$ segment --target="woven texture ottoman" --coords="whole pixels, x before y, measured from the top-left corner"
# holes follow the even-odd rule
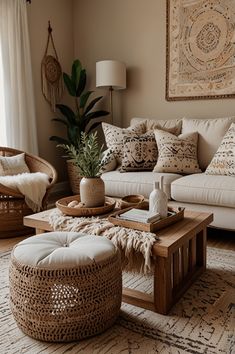
[[[90,236],[75,232],[51,232],[30,237],[16,245],[12,252],[9,276],[10,284],[10,304],[13,315],[20,329],[30,336],[40,340],[57,342],[62,341],[70,341],[85,338],[99,333],[110,327],[115,321],[119,313],[121,304],[122,288],[121,267],[120,254],[111,241],[103,237]]]

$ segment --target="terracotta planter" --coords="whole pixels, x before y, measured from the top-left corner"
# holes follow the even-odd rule
[[[75,165],[74,165],[72,160],[67,160],[67,168],[69,180],[71,191],[72,189],[73,194],[78,195],[76,194],[80,194],[80,182],[82,177],[80,175],[79,168]]]
[[[91,178],[82,177],[80,184],[80,198],[85,207],[94,207],[103,206],[105,201],[105,188],[103,180],[99,177]]]

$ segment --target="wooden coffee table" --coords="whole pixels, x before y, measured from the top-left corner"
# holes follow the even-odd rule
[[[194,281],[206,268],[206,251],[207,227],[213,220],[213,214],[200,212],[186,211],[184,219],[176,223],[157,232],[159,239],[154,245],[152,251],[155,266],[154,275],[154,287],[153,296],[133,289],[123,288],[123,301],[144,308],[163,314],[167,314],[172,306],[174,305]],[[53,231],[48,222],[48,217],[52,210],[48,210],[42,212],[24,217],[24,225],[35,228],[36,234],[48,231]]]

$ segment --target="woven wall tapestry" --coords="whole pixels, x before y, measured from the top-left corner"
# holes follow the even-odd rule
[[[166,99],[170,101],[175,100],[222,98],[235,97],[235,0],[167,0],[167,56],[166,85]]]
[[[51,108],[55,113],[56,107],[56,103],[59,102],[63,92],[63,86],[62,71],[61,66],[58,60],[58,56],[56,51],[52,34],[52,29],[49,21],[48,30],[48,35],[45,53],[41,65],[41,74],[42,88],[42,92],[46,100],[50,103]],[[52,46],[53,55],[49,55],[48,53],[50,42]]]

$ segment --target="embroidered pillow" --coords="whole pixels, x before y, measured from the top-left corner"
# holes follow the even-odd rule
[[[160,130],[156,130],[154,131],[158,149],[158,158],[157,163],[154,169],[154,172],[158,172],[181,173],[188,174],[197,173],[201,172],[198,162],[197,157],[197,149],[198,133],[194,132],[186,134],[182,134],[177,137],[171,133]]]
[[[101,164],[102,162],[101,172],[103,173],[115,170],[116,166],[117,166],[117,162],[113,154],[112,148],[111,150],[110,148],[106,150],[102,153],[102,159]]]
[[[153,170],[154,167],[157,161],[158,152],[155,138],[154,133],[149,132],[143,135],[134,137],[128,136],[124,137],[123,143],[124,143],[123,157],[122,161],[121,172],[133,171],[144,170]]]
[[[30,173],[30,171],[25,161],[25,153],[23,153],[13,156],[0,156],[0,176],[15,175],[23,173]]]
[[[220,175],[235,176],[235,123],[232,123],[230,127],[224,137],[219,147],[212,160],[207,168],[205,172],[206,174],[215,175]]]
[[[123,141],[124,137],[129,136],[137,136],[142,134],[145,133],[145,124],[142,122],[133,126],[126,128],[122,128],[114,126],[110,124],[102,122],[102,126],[103,130],[107,147],[112,149],[115,157],[119,165],[120,163],[121,165],[123,154]]]

